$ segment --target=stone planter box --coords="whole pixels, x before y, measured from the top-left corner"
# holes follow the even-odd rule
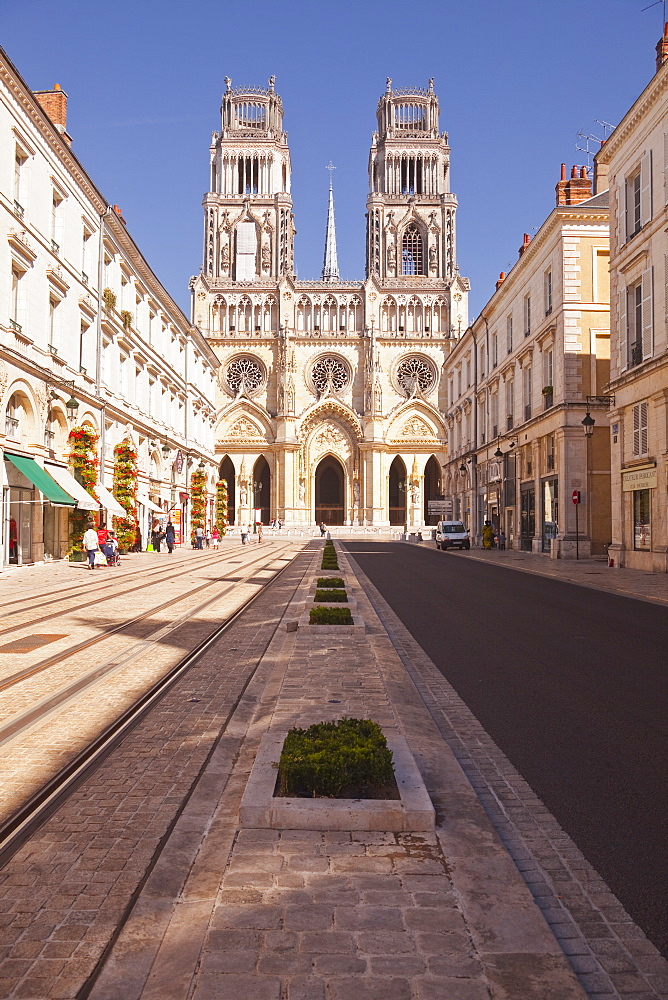
[[[384,730],[388,745],[393,754],[395,777],[400,796],[399,800],[382,800],[274,797],[278,772],[272,763],[278,762],[288,728],[276,728],[268,731],[262,739],[242,800],[240,810],[240,825],[245,828],[351,831],[425,832],[435,830],[435,812],[422,778],[404,737],[394,730]]]

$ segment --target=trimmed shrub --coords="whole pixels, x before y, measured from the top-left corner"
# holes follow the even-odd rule
[[[318,606],[311,608],[309,615],[310,624],[317,624],[350,625],[354,624],[350,610],[347,608],[331,608]]]
[[[320,567],[321,571],[329,571],[338,570],[339,568],[338,562],[336,560],[328,561],[323,560]]]
[[[328,603],[343,603],[348,601],[348,597],[345,590],[339,589],[316,589],[315,596],[315,600]]]
[[[317,587],[334,588],[344,588],[344,582],[342,578],[338,577],[319,577],[317,580]]]
[[[358,798],[369,797],[368,793],[393,783],[392,755],[380,726],[370,720],[344,718],[337,722],[322,722],[304,730],[296,728],[288,731],[278,765],[280,794],[284,795]]]

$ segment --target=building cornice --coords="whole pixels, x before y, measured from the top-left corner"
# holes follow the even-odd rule
[[[648,114],[652,108],[668,90],[668,61],[663,64],[652,78],[647,86],[608,138],[595,157],[596,162],[608,164],[627,140],[640,123]]]

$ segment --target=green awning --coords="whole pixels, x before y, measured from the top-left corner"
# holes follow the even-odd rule
[[[12,463],[44,496],[48,500],[54,505],[76,507],[76,501],[58,485],[54,479],[30,457],[5,453],[4,457]]]

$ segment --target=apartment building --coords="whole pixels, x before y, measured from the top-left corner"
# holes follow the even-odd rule
[[[516,264],[508,274],[501,274],[492,297],[446,359],[448,398],[448,461],[444,469],[443,493],[454,518],[464,520],[474,539],[479,540],[485,520],[506,533],[508,547],[565,558],[604,552],[610,540],[610,481],[607,400],[601,396],[609,378],[610,345],[608,261],[609,241],[607,193],[593,196],[586,168],[573,167],[569,177],[564,164],[556,190],[556,205],[533,239],[525,234]],[[593,434],[587,435],[582,422],[588,412],[595,415]],[[575,491],[581,503],[571,503]]]
[[[609,187],[611,212],[611,373],[606,391],[611,395],[612,541],[610,555],[616,567],[627,567],[667,573],[668,569],[668,88],[668,23],[658,44],[655,75],[596,156],[598,188]]]
[[[0,362],[2,537],[2,564],[19,564],[66,557],[71,544],[67,511],[84,508],[105,518],[125,513],[112,494],[112,479],[119,445],[125,442],[137,453],[137,511],[141,538],[145,543],[152,518],[169,514],[184,534],[187,530],[189,478],[192,467],[203,464],[208,471],[211,498],[217,476],[213,455],[214,395],[218,362],[210,347],[160,283],[131,236],[119,208],[108,204],[74,154],[67,130],[67,94],[57,86],[51,91],[32,92],[4,52],[0,49]],[[80,428],[91,443],[91,465],[97,463],[96,501],[81,486],[68,463],[74,429]]]

